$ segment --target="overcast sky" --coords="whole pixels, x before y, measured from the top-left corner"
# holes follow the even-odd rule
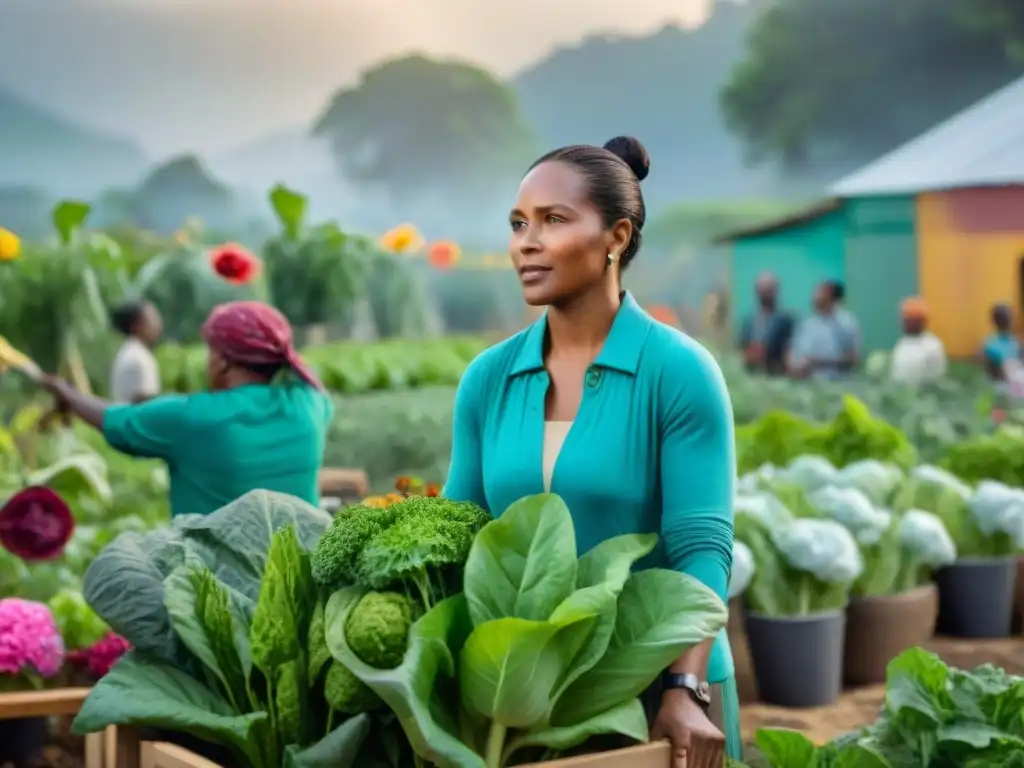
[[[702,17],[707,0],[631,0],[603,3],[592,0],[518,0],[512,3],[483,0],[0,0],[0,85],[92,126],[133,138],[157,156],[185,149],[217,152],[312,120],[333,90],[354,79],[360,69],[384,57],[415,51],[462,56],[480,63],[503,75],[512,75],[558,45],[569,45],[587,35],[604,32],[625,35],[650,33],[667,23],[694,24]]]

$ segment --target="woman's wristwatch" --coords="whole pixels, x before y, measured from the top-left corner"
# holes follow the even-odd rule
[[[705,681],[701,681],[696,675],[688,673],[682,674],[667,672],[662,676],[662,687],[663,691],[678,689],[685,690],[702,709],[707,713],[712,702],[710,691],[710,685]]]

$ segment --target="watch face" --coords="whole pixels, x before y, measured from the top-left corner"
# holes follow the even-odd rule
[[[697,691],[698,695],[703,699],[710,702],[711,697],[710,694],[710,685],[706,682],[701,682],[698,686]]]

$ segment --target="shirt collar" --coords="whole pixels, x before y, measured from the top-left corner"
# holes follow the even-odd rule
[[[594,365],[636,375],[641,351],[652,321],[635,300],[631,293],[625,291],[608,336],[596,360]],[[544,369],[543,352],[547,329],[547,311],[527,329],[524,340],[510,372],[511,377],[527,372]]]

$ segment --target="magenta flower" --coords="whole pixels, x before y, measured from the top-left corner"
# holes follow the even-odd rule
[[[110,631],[108,634],[88,648],[69,653],[68,659],[72,664],[87,669],[91,677],[98,680],[108,673],[114,665],[131,647],[130,643],[122,637]]]
[[[51,678],[62,669],[65,653],[64,644],[50,609],[45,604],[16,598],[0,599],[0,675],[23,675]]]

